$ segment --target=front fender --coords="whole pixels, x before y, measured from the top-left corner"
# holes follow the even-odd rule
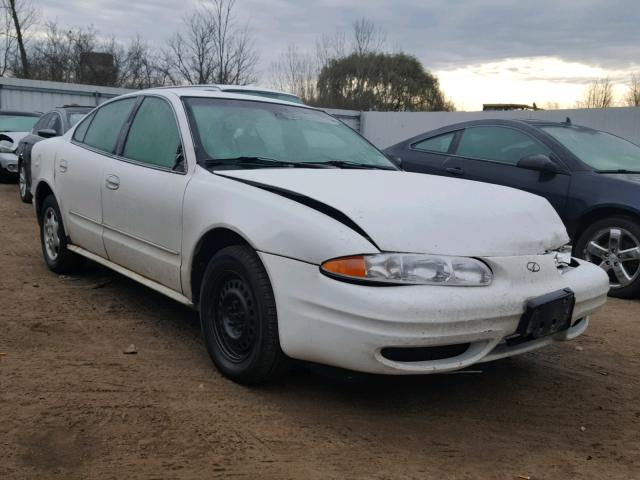
[[[183,205],[183,258],[181,275],[186,297],[191,295],[191,271],[196,245],[205,234],[215,228],[225,228],[233,231],[243,238],[257,251],[291,258],[318,265],[330,258],[363,253],[379,253],[378,249],[362,235],[334,218],[295,201],[250,185],[216,175],[198,167],[186,190]]]

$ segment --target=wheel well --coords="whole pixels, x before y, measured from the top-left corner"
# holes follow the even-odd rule
[[[52,190],[46,182],[40,182],[36,190],[35,201],[36,213],[38,221],[40,223],[41,211],[41,207],[44,200],[46,198],[50,195],[54,195]]]
[[[191,284],[192,300],[194,304],[198,304],[202,281],[204,274],[210,259],[219,251],[224,248],[235,245],[250,245],[245,239],[237,233],[227,228],[216,228],[206,233],[199,241],[196,247],[192,262],[191,275]]]
[[[600,208],[589,212],[580,218],[574,231],[572,237],[573,243],[575,244],[584,231],[593,223],[602,219],[614,216],[624,216],[634,220],[640,223],[640,215],[636,212],[616,207],[608,207],[604,208]]]

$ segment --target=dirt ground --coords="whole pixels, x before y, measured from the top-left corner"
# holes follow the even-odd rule
[[[32,208],[19,202],[16,185],[0,185],[0,353],[0,407],[0,479],[155,479],[192,478],[329,479],[334,478],[503,479],[610,479],[640,480],[640,301],[611,300],[580,339],[520,357],[478,367],[482,372],[419,377],[351,379],[346,375],[300,365],[283,384],[260,388],[241,387],[221,377],[210,362],[200,337],[197,316],[194,312],[108,270],[92,265],[74,277],[61,277],[48,272],[41,258],[37,227]],[[131,343],[137,347],[137,355],[122,354]]]

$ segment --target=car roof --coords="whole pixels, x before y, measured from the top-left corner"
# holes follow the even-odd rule
[[[172,91],[193,90],[203,90],[209,92],[221,92],[238,93],[240,94],[244,92],[248,95],[254,94],[258,95],[261,93],[277,95],[283,95],[289,97],[294,97],[299,100],[301,100],[299,96],[294,93],[286,92],[283,90],[275,90],[271,88],[266,88],[247,85],[231,85],[209,84],[205,84],[201,85],[177,85],[162,87],[154,87],[150,90],[168,90]]]
[[[440,127],[420,134],[405,140],[394,145],[388,148],[402,145],[411,144],[423,139],[455,131],[474,126],[480,126],[487,125],[499,126],[524,127],[524,130],[531,129],[538,129],[544,126],[573,127],[588,130],[592,129],[567,122],[557,122],[538,119],[510,119],[488,118],[482,118],[455,123]]]
[[[7,110],[0,110],[0,115],[11,116],[11,115],[18,116],[25,116],[40,117],[42,114],[39,112],[29,111]]]
[[[313,108],[301,103],[292,102],[276,98],[258,95],[260,92],[290,96],[300,100],[299,97],[292,93],[258,87],[229,85],[190,85],[182,86],[157,87],[139,91],[128,95],[137,95],[147,93],[163,93],[170,92],[179,97],[195,97],[222,98],[244,100],[249,96],[255,101],[259,101],[267,103],[275,103],[302,107]],[[240,93],[235,90],[247,91],[247,93]],[[251,95],[254,91],[257,95]],[[233,92],[228,90],[234,90]]]

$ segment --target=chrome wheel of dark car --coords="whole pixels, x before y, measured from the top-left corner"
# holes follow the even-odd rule
[[[640,242],[630,231],[620,227],[613,227],[597,231],[586,244],[584,254],[585,259],[598,265],[606,271],[610,277],[612,289],[619,289],[631,285],[640,275]]]

